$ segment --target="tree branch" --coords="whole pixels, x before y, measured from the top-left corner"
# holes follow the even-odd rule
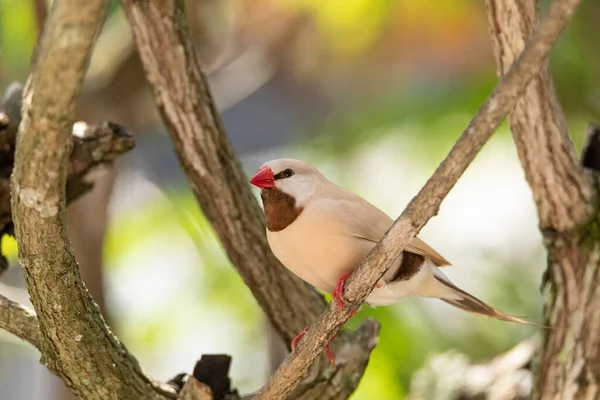
[[[130,150],[136,145],[132,134],[119,124],[107,120],[97,125],[89,125],[84,122],[78,122],[73,125],[72,148],[69,159],[66,192],[66,200],[68,205],[89,191],[94,187],[94,181],[98,178],[97,171],[101,173],[107,168],[109,168],[118,156]]]
[[[270,250],[266,241],[260,208],[250,189],[245,175],[226,136],[204,76],[196,59],[194,49],[188,38],[181,1],[143,2],[124,0],[122,4],[129,18],[147,77],[154,91],[155,98],[175,145],[178,156],[199,204],[213,226],[231,261],[255,296],[258,302],[288,343],[326,306],[323,297],[280,265]]]
[[[546,293],[546,318],[555,329],[546,331],[539,356],[535,396],[542,398],[596,398],[600,392],[600,308],[600,287],[596,281],[600,273],[599,253],[597,186],[592,183],[583,167],[594,168],[597,135],[591,130],[581,167],[578,163],[548,69],[545,63],[539,73],[509,116],[511,128],[520,159],[536,203],[541,230],[548,253],[548,267],[542,287]],[[515,54],[521,50],[523,41],[527,39],[538,24],[538,12],[535,0],[486,0],[491,33],[500,75],[513,62]]]
[[[158,2],[146,2],[123,0],[122,4],[130,22],[147,78],[153,90],[156,102],[175,145],[176,150],[196,199],[215,230],[229,258],[278,332],[289,345],[292,339],[319,314],[325,304],[322,296],[282,266],[271,252],[266,241],[264,224],[261,211],[225,133],[204,76],[199,66],[194,46],[190,42],[183,8],[184,0],[165,0]],[[333,348],[337,353],[345,355],[334,375],[323,372],[329,368],[324,359],[316,367],[313,376],[302,385],[302,393],[295,393],[295,399],[310,398],[312,392],[322,393],[321,399],[346,399],[355,389],[367,364],[370,352],[377,340],[378,323],[369,318],[359,332],[341,334]]]
[[[551,229],[557,231],[566,231],[576,226],[589,216],[591,209],[590,204],[593,192],[588,181],[579,165],[575,149],[569,137],[564,115],[556,94],[546,62],[540,68],[539,75],[534,78],[523,95],[517,101],[514,108],[509,115],[509,122],[520,159],[537,206],[541,229]],[[494,50],[500,76],[506,73],[516,58],[523,50],[526,41],[533,33],[539,24],[538,12],[535,0],[486,0],[486,4]],[[571,0],[570,3],[580,3],[576,0]]]
[[[339,312],[334,304],[330,304],[328,310],[321,315],[299,343],[295,351],[290,354],[265,386],[254,399],[283,399],[291,391],[326,344],[344,322],[366,297],[391,264],[399,258],[406,245],[419,231],[432,216],[436,214],[442,201],[487,140],[506,116],[531,79],[536,75],[548,56],[553,44],[566,26],[578,3],[574,0],[555,0],[551,5],[548,15],[527,45],[525,50],[502,78],[496,88],[477,113],[441,165],[378,244],[350,277],[347,282],[345,297],[349,301],[343,311]]]
[[[18,303],[12,301],[0,294],[0,328],[28,342],[40,350],[39,331],[39,326],[37,318],[34,312]]]
[[[71,131],[74,123],[76,102],[89,61],[92,48],[106,15],[108,0],[90,0],[83,2],[72,0],[54,2],[37,50],[36,62],[29,77],[23,101],[22,120],[17,137],[14,172],[12,178],[12,206],[20,259],[31,300],[38,316],[42,362],[62,379],[77,396],[87,399],[164,399],[176,397],[172,390],[160,387],[143,374],[139,365],[107,327],[97,307],[81,280],[78,266],[68,239],[65,222],[67,167],[71,149]]]

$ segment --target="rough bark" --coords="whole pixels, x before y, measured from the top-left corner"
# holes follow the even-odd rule
[[[568,134],[564,116],[556,95],[548,68],[545,64],[538,75],[530,85],[509,116],[510,126],[520,159],[537,207],[540,228],[548,254],[548,268],[542,285],[546,300],[545,316],[554,329],[545,331],[545,339],[537,361],[536,388],[534,397],[546,399],[580,398],[591,399],[600,397],[600,287],[597,282],[600,275],[600,239],[597,226],[598,206],[596,202],[597,190],[578,162],[574,148]],[[491,33],[499,74],[504,74],[522,50],[524,41],[531,36],[540,23],[536,0],[486,0]]]
[[[105,285],[103,262],[105,234],[108,223],[108,207],[117,174],[118,163],[114,163],[108,172],[94,180],[94,187],[84,196],[72,204],[68,204],[67,215],[67,227],[72,247],[81,272],[81,278],[98,307],[105,321],[110,326],[114,326],[112,316],[108,308],[104,289]],[[59,385],[55,391],[58,400],[76,400],[76,398],[65,385]]]
[[[441,202],[487,140],[506,116],[533,77],[537,75],[555,41],[566,26],[578,3],[572,0],[555,0],[551,5],[548,15],[526,46],[525,50],[502,78],[493,92],[478,112],[443,162],[379,243],[369,254],[347,281],[345,297],[348,301],[343,311],[339,312],[335,305],[331,305],[317,320],[299,343],[295,351],[289,355],[266,385],[255,398],[268,400],[284,398],[288,395],[298,381],[306,372],[309,366],[343,323],[367,296],[391,264],[399,258],[405,246],[419,231],[430,218],[437,213]]]
[[[12,208],[14,212],[15,235],[19,245],[19,255],[32,303],[38,316],[42,362],[65,382],[77,396],[87,399],[115,399],[132,398],[157,399],[174,398],[174,393],[166,388],[162,388],[145,376],[136,361],[106,326],[96,305],[81,281],[78,267],[67,236],[65,221],[65,193],[76,101],[89,61],[92,47],[104,20],[108,0],[91,0],[84,2],[65,0],[54,3],[37,50],[36,60],[26,86],[22,111],[23,119],[19,127],[12,180]]]
[[[67,220],[69,236],[78,262],[80,266],[82,279],[99,308],[107,322],[111,325],[111,317],[106,307],[104,287],[103,259],[105,234],[108,223],[108,206],[117,173],[115,165],[107,173],[95,181],[94,188],[85,196],[75,203],[69,206],[67,213]]]
[[[261,211],[223,128],[204,75],[199,66],[194,47],[190,42],[183,10],[184,1],[167,0],[159,2],[143,2],[124,0],[122,3],[132,27],[139,54],[160,112],[174,142],[177,153],[197,201],[215,230],[231,261],[276,329],[289,346],[292,339],[319,314],[325,305],[323,297],[280,265],[268,247]],[[335,373],[326,373],[329,367],[323,356],[304,384],[299,386],[294,398],[314,399],[314,393],[319,393],[322,399],[346,399],[355,389],[367,364],[370,352],[377,342],[378,324],[369,318],[357,332],[341,334],[333,349],[339,361]]]

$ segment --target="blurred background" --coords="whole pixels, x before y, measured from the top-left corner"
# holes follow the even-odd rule
[[[468,0],[428,2],[406,0],[188,0],[187,5],[192,35],[231,142],[250,175],[266,160],[281,157],[302,158],[316,165],[333,181],[356,192],[396,218],[442,160],[497,81],[484,1]],[[136,133],[137,148],[122,157],[90,194],[69,207],[69,232],[87,285],[114,330],[150,375],[163,381],[190,370],[202,353],[227,353],[233,356],[231,378],[242,394],[258,389],[286,354],[283,346],[268,324],[253,297],[229,263],[189,189],[145,81],[128,26],[118,2],[113,2],[105,28],[98,42],[80,102],[78,118],[91,123],[109,119],[121,123]],[[439,213],[419,235],[455,265],[443,271],[461,287],[503,311],[542,322],[542,298],[538,287],[546,261],[532,199],[516,155],[507,124],[503,124],[444,202]],[[467,375],[467,364],[484,362],[537,334],[537,329],[464,313],[440,301],[410,299],[394,306],[374,309],[365,307],[346,325],[352,329],[366,316],[375,316],[382,324],[380,340],[353,400],[418,398],[429,399],[461,398],[455,383]],[[578,152],[588,120],[600,122],[600,39],[594,27],[600,16],[600,2],[586,1],[553,52],[551,66]],[[0,87],[26,79],[31,52],[44,19],[45,0],[0,0]],[[0,331],[0,399],[72,399],[60,381],[38,364],[39,353],[16,338]],[[14,266],[0,278],[0,294],[30,305],[16,257],[15,241],[4,238],[2,246]],[[529,375],[524,374],[519,384],[525,392],[530,385]],[[444,379],[431,378],[441,368]]]

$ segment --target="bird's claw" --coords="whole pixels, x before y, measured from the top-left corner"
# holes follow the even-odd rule
[[[332,293],[332,300],[336,300],[338,307],[340,311],[343,310],[344,299],[343,296],[344,289],[345,283],[348,278],[350,275],[350,273],[344,273],[338,280],[336,284],[335,290]]]
[[[330,363],[331,364],[331,368],[334,369],[335,367],[335,357],[334,357],[330,347],[330,344],[328,343],[325,350],[327,359]]]
[[[325,350],[327,359],[331,364],[331,368],[334,369],[335,367],[335,359],[332,352],[330,347],[330,343],[329,342],[326,346]],[[308,326],[294,338],[291,343],[291,349],[294,350],[298,343],[304,336],[309,329],[309,326]],[[333,337],[337,336],[337,334]]]
[[[297,335],[292,341],[291,344],[291,349],[294,350],[298,343],[303,337],[309,329],[309,326],[306,326],[304,330]]]
[[[346,320],[346,322],[351,319],[351,318],[355,316],[359,309],[354,310],[351,314],[350,314]]]

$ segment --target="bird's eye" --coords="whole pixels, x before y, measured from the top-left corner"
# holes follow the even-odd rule
[[[293,170],[288,168],[289,169],[285,169],[282,174],[284,178],[288,178],[295,174]]]

